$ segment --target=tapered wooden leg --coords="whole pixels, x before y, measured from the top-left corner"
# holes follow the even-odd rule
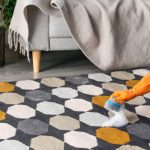
[[[32,51],[33,65],[33,72],[35,73],[39,73],[40,71],[41,55],[41,51],[38,51],[34,50],[36,51]]]

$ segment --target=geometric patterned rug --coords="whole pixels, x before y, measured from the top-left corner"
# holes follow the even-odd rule
[[[125,111],[130,123],[127,126],[119,128],[107,128],[101,127],[102,123],[108,120],[114,114],[112,114],[103,108],[105,102],[114,91],[118,90],[122,90],[133,87],[149,70],[147,69],[136,69],[138,70],[117,71],[106,74],[100,73],[77,76],[61,77],[47,78],[35,80],[28,80],[6,83],[0,81],[0,150],[74,150],[78,149],[105,150],[137,150],[150,149],[150,94],[147,94],[140,96],[125,104],[126,109]]]

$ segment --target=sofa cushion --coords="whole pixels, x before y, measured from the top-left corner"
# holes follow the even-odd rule
[[[60,17],[50,16],[49,19],[49,36],[52,37],[56,37],[54,38],[58,37],[62,37],[60,38],[65,37],[71,37],[70,32],[68,29],[68,28],[63,18],[64,17]]]

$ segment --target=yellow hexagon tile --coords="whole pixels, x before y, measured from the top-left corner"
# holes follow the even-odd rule
[[[11,84],[6,82],[0,82],[0,92],[9,92],[14,91],[14,85]]]
[[[96,96],[92,98],[92,103],[97,105],[101,107],[104,107],[105,103],[109,98],[109,96]]]
[[[7,119],[6,118],[6,113],[2,111],[0,111],[0,121]]]
[[[112,144],[116,144],[120,145],[125,144],[130,142],[130,138],[128,133],[115,128],[100,128],[96,130],[96,136],[101,139],[107,142]]]
[[[129,87],[133,87],[141,80],[128,80],[127,82],[126,80],[126,85]]]

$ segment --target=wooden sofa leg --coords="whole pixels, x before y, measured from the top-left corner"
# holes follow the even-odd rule
[[[32,51],[33,65],[33,72],[35,73],[39,73],[40,71],[41,55],[41,51],[40,51],[34,50],[36,51]]]

